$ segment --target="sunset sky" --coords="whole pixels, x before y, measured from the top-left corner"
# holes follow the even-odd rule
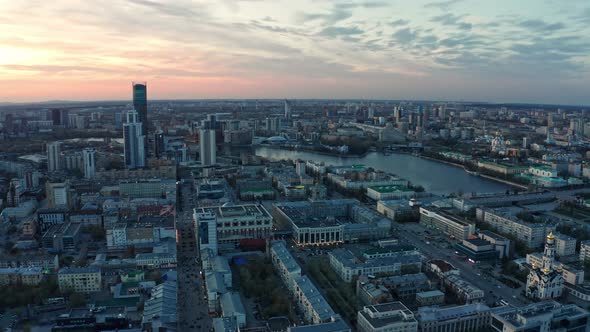
[[[442,1],[376,0],[372,1],[338,0],[63,0],[0,0],[0,102],[17,102],[55,100],[119,100],[131,98],[131,80],[148,81],[148,99],[181,98],[355,98],[455,100],[590,104],[590,2],[586,0],[450,0]]]

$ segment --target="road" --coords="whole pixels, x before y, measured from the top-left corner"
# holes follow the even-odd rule
[[[431,259],[440,259],[448,261],[459,270],[462,278],[471,283],[485,292],[486,303],[491,304],[502,299],[514,306],[522,306],[527,302],[520,294],[523,288],[514,289],[510,288],[497,280],[482,270],[478,264],[473,264],[453,254],[455,249],[447,248],[447,243],[443,241],[428,243],[424,239],[422,235],[425,229],[422,225],[414,223],[408,223],[404,224],[394,223],[396,230],[394,234],[399,238],[401,243],[413,245],[423,254]]]
[[[208,307],[204,299],[204,287],[199,264],[197,259],[198,255],[196,243],[195,230],[192,218],[192,210],[195,206],[194,189],[192,180],[187,180],[186,183],[181,182],[177,199],[177,214],[176,223],[178,242],[177,254],[178,266],[177,270],[178,274],[178,283],[179,287],[178,296],[178,325],[179,331],[208,331],[212,330],[212,321],[208,314]]]

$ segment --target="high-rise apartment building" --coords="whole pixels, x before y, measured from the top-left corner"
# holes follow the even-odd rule
[[[164,136],[165,136],[162,130],[158,130],[154,135],[154,151],[155,157],[159,159],[160,158],[165,154],[165,147]]]
[[[142,124],[139,120],[139,116],[137,111],[131,111],[127,113],[127,122],[123,125],[124,141],[124,154],[126,167],[130,169],[146,167],[146,158],[145,149],[146,139],[143,131]]]
[[[87,178],[91,178],[95,177],[96,173],[96,150],[93,148],[86,148],[83,150],[84,166],[84,177]]]
[[[291,118],[291,105],[289,101],[287,100],[285,100],[284,103],[284,116],[286,120],[290,120]]]
[[[47,144],[47,161],[48,171],[51,172],[57,171],[61,169],[61,142],[53,142]]]
[[[200,130],[199,134],[200,148],[200,155],[201,165],[208,166],[216,164],[216,133],[214,129],[208,129],[204,128]]]

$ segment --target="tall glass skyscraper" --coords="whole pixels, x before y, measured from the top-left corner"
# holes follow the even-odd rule
[[[146,82],[142,82],[138,83],[133,81],[132,85],[133,89],[133,105],[135,110],[139,116],[139,122],[143,122],[145,126],[147,123],[147,87]]]
[[[138,120],[141,124],[142,133],[147,139],[148,135],[148,129],[147,106],[147,82],[132,82],[133,96],[133,106],[138,115]],[[146,157],[148,154],[148,146],[147,141],[144,147],[144,153]]]

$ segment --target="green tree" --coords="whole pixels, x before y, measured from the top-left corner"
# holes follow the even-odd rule
[[[75,308],[84,307],[86,304],[86,299],[84,294],[77,293],[73,292],[69,297],[69,304],[71,308]]]

